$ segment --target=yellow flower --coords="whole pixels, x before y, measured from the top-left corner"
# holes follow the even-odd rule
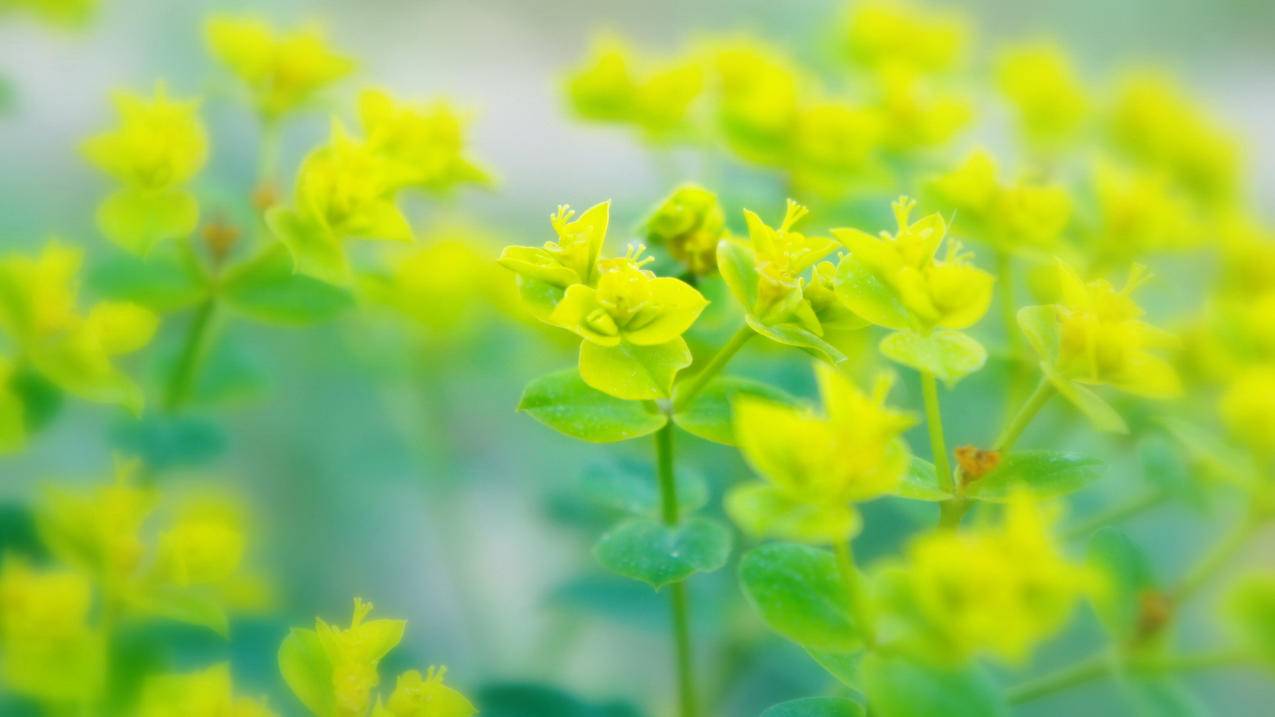
[[[1054,515],[1038,504],[1037,500],[1024,492],[1011,496],[1001,525],[982,525],[970,530],[938,530],[914,540],[907,549],[899,577],[908,600],[888,606],[914,622],[915,638],[938,659],[959,662],[986,651],[1014,664],[1024,661],[1038,644],[1063,628],[1081,597],[1091,590],[1095,580],[1086,568],[1069,562],[1050,534]]]
[[[772,48],[755,42],[739,40],[710,49],[716,83],[719,123],[731,148],[746,160],[776,166],[783,166],[787,160],[794,126],[798,116],[802,79],[785,56]]]
[[[930,181],[930,190],[938,204],[945,210],[952,210],[975,235],[1000,251],[1019,253],[1048,249],[1056,245],[1071,219],[1072,202],[1068,192],[1062,185],[1022,182],[1007,184],[1000,181],[995,160],[985,149],[976,149],[956,168]]]
[[[465,117],[449,104],[439,101],[419,106],[397,102],[381,90],[366,90],[359,96],[359,113],[369,149],[384,158],[391,184],[398,186],[417,187],[439,192],[445,192],[461,184],[487,185],[492,181],[489,174],[465,155]]]
[[[803,104],[798,111],[793,130],[790,168],[795,183],[825,194],[834,194],[844,189],[847,184],[863,176],[872,161],[883,131],[878,114],[843,101],[828,100]]]
[[[214,17],[205,24],[206,41],[212,54],[248,87],[254,104],[264,121],[271,123],[313,101],[320,91],[352,72],[355,67],[352,60],[333,51],[327,44],[322,32],[316,26],[285,33],[277,32],[262,21],[250,18]]]
[[[650,139],[663,140],[687,130],[692,106],[702,93],[704,83],[703,72],[698,62],[683,60],[647,67],[635,57],[630,49],[619,39],[607,36],[595,40],[590,57],[583,66],[569,75],[566,81],[566,94],[572,109],[578,116],[590,121],[633,124]]]
[[[822,333],[822,328],[804,292],[806,285],[804,273],[837,248],[833,240],[821,237],[808,237],[792,229],[808,214],[807,208],[789,199],[784,218],[778,227],[770,227],[754,212],[745,209],[745,217],[749,232],[757,277],[755,302],[748,307],[749,311],[765,324],[774,324],[795,320],[817,334]]]
[[[356,598],[350,627],[345,629],[333,626],[317,618],[314,630],[294,628],[281,646],[279,653],[280,668],[286,682],[301,702],[314,714],[355,717],[366,714],[373,704],[372,695],[379,682],[378,665],[381,659],[401,641],[406,624],[403,620],[367,619],[373,608],[372,604]]]
[[[97,9],[98,0],[4,0],[0,5],[0,13],[7,10],[26,11],[46,24],[72,28],[77,28],[87,23]]]
[[[128,93],[116,93],[115,102],[120,121],[118,127],[89,138],[82,147],[90,162],[124,185],[104,199],[98,210],[98,225],[108,238],[130,251],[144,254],[162,240],[188,235],[198,223],[198,201],[183,187],[205,164],[208,152],[207,132],[197,114],[198,100],[171,100],[161,82],[151,99]]]
[[[246,539],[242,519],[235,507],[226,501],[207,499],[191,502],[176,518],[173,524],[159,535],[159,572],[180,587],[217,583],[229,579],[239,570],[245,550]]]
[[[35,257],[14,254],[0,258],[0,332],[7,334],[33,369],[59,388],[87,399],[122,404],[139,410],[143,399],[140,390],[114,363],[117,357],[134,352],[146,345],[154,333],[159,320],[153,313],[134,304],[123,302],[99,302],[82,315],[77,308],[77,281],[82,259],[80,251],[52,241]]]
[[[1132,292],[1150,277],[1144,268],[1135,264],[1123,288],[1118,290],[1105,280],[1085,281],[1065,264],[1058,262],[1061,293],[1060,303],[1050,306],[1028,307],[1019,312],[1019,323],[1046,364],[1060,376],[1083,384],[1108,385],[1138,395],[1150,397],[1170,397],[1180,390],[1178,376],[1171,365],[1152,353],[1152,349],[1173,346],[1176,342],[1174,337],[1142,321],[1143,311],[1132,299]]]
[[[725,215],[716,194],[698,185],[689,183],[678,187],[658,205],[644,221],[643,230],[649,244],[666,247],[670,254],[695,275],[707,275],[716,271],[716,252],[718,242],[725,232]]]
[[[852,505],[893,492],[906,471],[911,457],[900,434],[914,423],[913,417],[884,405],[893,380],[885,374],[877,379],[870,395],[860,391],[845,375],[825,363],[814,366],[824,407],[822,414],[753,397],[740,397],[734,404],[735,436],[744,458],[765,481],[736,487],[727,498],[726,509],[740,527],[752,534],[815,543],[828,543],[846,540],[858,530],[859,518]]]
[[[1227,429],[1258,454],[1269,457],[1275,457],[1275,365],[1266,364],[1247,368],[1231,380],[1219,401],[1219,411]]]
[[[850,56],[856,62],[870,68],[898,69],[916,72],[937,72],[950,69],[962,60],[968,33],[965,20],[957,15],[925,11],[903,2],[877,1],[856,4],[848,16],[843,32]]]
[[[944,145],[950,141],[969,124],[973,116],[972,102],[968,97],[948,91],[937,90],[919,76],[898,70],[884,70],[878,78],[879,92],[874,108],[879,115],[879,124],[883,128],[882,145],[897,153],[908,153]]]
[[[1152,252],[1188,248],[1202,244],[1207,232],[1200,224],[1190,204],[1162,173],[1121,169],[1105,163],[1095,167],[1093,180],[1098,206],[1099,221],[1096,232],[1097,249],[1103,256],[1126,260]]]
[[[1172,81],[1156,75],[1142,74],[1127,78],[1112,112],[1111,127],[1115,139],[1131,156],[1153,168],[1167,172],[1182,186],[1206,202],[1225,202],[1233,197],[1239,185],[1241,164],[1239,143],[1211,117],[1196,107]]]
[[[38,522],[43,540],[50,550],[66,562],[81,566],[99,576],[114,590],[137,575],[145,558],[146,548],[142,532],[143,525],[151,515],[156,505],[156,497],[153,491],[136,485],[135,474],[141,465],[136,461],[119,460],[116,465],[112,483],[85,490],[74,490],[52,486],[47,490],[37,510]]]
[[[295,189],[295,207],[275,207],[266,214],[271,229],[290,250],[298,271],[335,283],[349,283],[351,270],[343,241],[353,238],[407,242],[414,238],[412,227],[396,202],[399,178],[383,156],[371,148],[368,143],[351,137],[340,123],[334,119],[329,143],[311,152],[300,166]]]
[[[105,676],[105,643],[100,632],[92,628],[88,621],[93,599],[90,581],[81,573],[69,570],[35,570],[19,559],[6,556],[0,566],[0,653],[5,657],[0,663],[0,678],[11,693],[56,703],[86,700],[97,694]]]
[[[520,291],[533,314],[542,320],[549,321],[549,315],[563,296],[567,288],[575,284],[596,284],[598,271],[597,264],[605,240],[609,218],[609,202],[603,202],[588,209],[577,218],[567,205],[560,205],[550,221],[557,237],[556,241],[545,243],[542,247],[516,246],[505,247],[498,260],[501,265],[516,273]]]
[[[997,78],[999,88],[1015,107],[1021,128],[1029,139],[1040,144],[1056,144],[1073,136],[1085,118],[1088,107],[1086,94],[1066,54],[1058,47],[1051,44],[1039,43],[1008,48],[1000,57]]]
[[[916,202],[902,196],[892,205],[898,226],[895,235],[884,232],[877,238],[857,229],[834,229],[833,233],[851,252],[842,259],[838,272],[841,281],[837,294],[849,309],[870,323],[894,329],[911,329],[924,334],[935,328],[962,329],[973,325],[985,314],[991,300],[993,277],[970,263],[971,255],[963,251],[960,243],[949,239],[942,259],[936,257],[946,235],[946,224],[939,214],[932,214],[916,222],[909,219]]]
[[[419,671],[410,670],[399,675],[395,688],[384,707],[379,704],[372,717],[471,717],[479,712],[464,695],[444,683],[446,668],[430,667],[423,677]]]
[[[272,717],[275,713],[267,708],[262,701],[235,696],[229,666],[223,662],[198,672],[164,675],[148,678],[143,686],[136,717],[172,717],[177,714],[186,717]]]

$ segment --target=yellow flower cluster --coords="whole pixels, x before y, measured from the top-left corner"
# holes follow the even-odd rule
[[[162,675],[148,678],[143,685],[139,706],[136,712],[137,717],[171,717],[176,714],[191,717],[275,717],[276,713],[266,707],[264,701],[235,695],[229,665],[222,663],[196,672]]]
[[[695,61],[683,60],[647,67],[619,38],[605,37],[595,41],[590,58],[566,79],[566,93],[572,109],[582,118],[593,121],[633,125],[652,141],[663,141],[691,130],[690,117],[692,106],[703,90],[705,82],[703,70]]]

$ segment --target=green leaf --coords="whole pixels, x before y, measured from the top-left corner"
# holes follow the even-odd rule
[[[1003,457],[999,465],[989,473],[969,483],[964,490],[967,497],[989,501],[1002,501],[1007,499],[1016,488],[1030,488],[1038,497],[1049,498],[1070,494],[1087,485],[1102,474],[1103,463],[1096,459],[1061,452],[1041,450],[1032,450],[1012,453]]]
[[[353,298],[349,292],[309,276],[296,273],[287,252],[277,245],[273,245],[262,254],[231,271],[222,285],[223,294],[228,304],[243,313],[262,322],[274,324],[309,324],[329,319],[353,305]]]
[[[657,589],[669,584],[681,581],[696,573],[711,572],[721,568],[729,557],[732,540],[730,531],[718,521],[706,518],[694,518],[681,525],[669,526],[652,519],[630,519],[605,534],[594,547],[594,555],[604,567],[620,575],[643,581]]]
[[[86,280],[92,293],[107,298],[134,302],[160,312],[176,311],[194,305],[207,295],[209,287],[198,269],[178,253],[175,247],[164,246],[156,249],[146,256],[117,252],[90,267]]]
[[[986,362],[987,354],[983,346],[971,337],[959,331],[947,330],[936,330],[926,335],[904,330],[889,334],[881,342],[879,348],[883,355],[896,362],[922,372],[927,372],[942,380],[950,387],[966,376],[981,369]]]
[[[525,389],[518,408],[542,423],[566,435],[582,440],[601,443],[627,440],[650,434],[662,428],[667,422],[667,417],[645,402],[621,400],[588,386],[573,368],[534,379]]]
[[[1060,375],[1046,364],[1042,363],[1041,367],[1044,374],[1057,391],[1086,417],[1094,427],[1101,431],[1122,434],[1128,433],[1128,427],[1123,419],[1114,408],[1090,389]]]
[[[975,665],[960,667],[935,666],[901,657],[889,657],[873,654],[864,658],[862,669],[864,688],[874,717],[932,717],[939,714],[945,717],[992,717],[1009,714],[1009,710],[998,688],[988,675]]]
[[[1139,626],[1143,596],[1157,586],[1147,555],[1123,533],[1113,528],[1106,528],[1096,532],[1089,541],[1087,555],[1089,564],[1101,571],[1104,579],[1103,588],[1097,592],[1093,600],[1095,610],[1101,622],[1117,641],[1124,643],[1134,638]]]
[[[717,246],[717,263],[720,274],[732,294],[746,313],[751,313],[755,307],[758,287],[758,277],[755,266],[755,255],[751,247],[741,241],[732,239],[723,239]]]
[[[108,239],[134,254],[146,254],[161,241],[187,236],[194,231],[198,223],[199,209],[197,199],[187,191],[176,188],[157,190],[123,188],[109,195],[98,207],[97,220],[99,228]]]
[[[584,471],[579,490],[580,496],[591,502],[613,510],[648,517],[658,517],[661,512],[661,495],[653,467],[648,464],[625,462],[607,465],[595,465]],[[675,473],[675,479],[679,513],[686,516],[704,506],[709,500],[708,488],[702,476],[697,472],[679,466]]]
[[[934,502],[939,502],[947,500],[953,496],[939,485],[936,469],[933,464],[917,457],[913,456],[910,460],[908,469],[899,485],[893,494],[906,499]]]
[[[190,589],[155,586],[145,590],[131,599],[133,607],[142,614],[159,617],[207,628],[223,637],[228,634],[228,618],[218,599],[210,595]]]
[[[162,413],[150,413],[138,419],[122,422],[113,427],[110,434],[111,442],[124,455],[139,457],[150,468],[161,471],[207,464],[224,452],[227,443],[225,434],[218,423],[203,418],[179,416]]]
[[[861,645],[860,631],[851,614],[850,597],[838,570],[835,558],[830,552],[811,547],[788,543],[771,543],[751,550],[740,560],[739,577],[744,592],[769,627],[781,635],[809,649],[827,651],[849,651]]]
[[[481,717],[639,717],[639,711],[628,704],[612,702],[598,704],[587,702],[552,686],[526,683],[500,683],[481,686],[474,694],[474,703],[481,707]]]
[[[823,651],[807,649],[807,652],[813,660],[844,686],[857,690],[861,690],[861,682],[859,674],[859,666],[864,655],[863,651],[859,650],[848,652]]]
[[[647,346],[640,346],[624,342],[614,346],[603,346],[587,341],[582,341],[579,357],[579,372],[585,383],[614,397],[626,400],[653,400],[669,398],[676,373],[692,363],[692,355],[684,339],[679,337],[665,343]]]
[[[841,350],[808,329],[794,324],[767,324],[751,314],[746,314],[745,319],[747,324],[760,335],[778,343],[799,348],[817,357],[834,364],[840,364],[849,360]]]
[[[860,717],[866,714],[862,706],[856,702],[847,698],[835,697],[809,697],[789,701],[767,708],[760,717]]]
[[[732,410],[733,403],[739,396],[754,396],[789,405],[797,405],[796,399],[783,391],[760,382],[734,377],[720,377],[710,381],[692,401],[673,415],[674,423],[685,431],[703,439],[727,445],[735,445]]]
[[[278,653],[279,670],[288,686],[300,702],[314,715],[325,717],[335,714],[332,667],[317,634],[313,630],[293,628],[281,644]]]
[[[63,393],[58,387],[40,374],[23,365],[10,376],[9,390],[12,396],[16,397],[21,405],[20,412],[21,427],[25,433],[33,433],[47,426],[61,411],[63,404]]]
[[[1227,613],[1238,637],[1256,651],[1269,666],[1275,666],[1275,576],[1268,574],[1255,574],[1244,578],[1227,598]]]
[[[266,213],[266,222],[271,231],[287,248],[291,254],[296,271],[323,281],[340,286],[350,285],[352,275],[347,254],[341,241],[329,230],[308,216],[285,207],[275,207]]]

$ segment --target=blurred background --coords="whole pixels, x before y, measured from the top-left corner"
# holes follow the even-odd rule
[[[648,461],[649,445],[588,446],[558,435],[513,410],[526,380],[572,363],[575,343],[524,324],[489,295],[475,306],[470,285],[440,280],[430,295],[432,318],[404,334],[384,319],[354,314],[322,327],[282,330],[235,323],[221,334],[199,391],[206,398],[181,426],[132,423],[113,410],[75,402],[23,455],[0,459],[0,498],[18,505],[45,479],[102,480],[114,452],[160,452],[185,479],[233,485],[253,509],[252,562],[277,585],[279,612],[235,620],[228,644],[190,632],[168,658],[193,665],[230,658],[240,692],[266,695],[286,714],[296,705],[277,679],[274,651],[289,625],[308,625],[316,614],[342,622],[355,595],[375,601],[379,614],[409,619],[408,636],[383,671],[430,663],[448,664],[450,680],[473,692],[496,685],[546,683],[566,689],[606,714],[662,713],[670,674],[663,596],[604,573],[589,557],[590,544],[613,518],[579,497],[587,470]],[[829,24],[844,8],[831,0],[647,0],[642,3],[570,0],[254,2],[105,0],[88,26],[66,31],[0,15],[0,248],[30,247],[55,234],[95,251],[103,246],[92,216],[107,182],[86,165],[77,149],[83,138],[109,124],[113,89],[147,90],[161,77],[178,96],[202,94],[214,151],[198,186],[212,193],[252,183],[257,148],[256,123],[204,51],[200,22],[212,11],[251,11],[287,27],[310,19],[324,24],[334,46],[359,59],[359,73],[331,95],[331,112],[349,116],[356,90],[372,84],[409,97],[445,96],[473,112],[471,152],[500,178],[498,188],[414,207],[425,242],[477,237],[493,259],[503,243],[538,244],[551,236],[546,216],[561,202],[583,207],[611,198],[616,243],[668,189],[670,174],[629,133],[580,124],[569,116],[561,97],[562,73],[581,61],[596,30],[614,30],[649,52],[672,51],[700,35],[745,32],[768,39],[813,65],[832,54]],[[952,4],[975,21],[975,54],[1011,38],[1053,37],[1071,50],[1084,76],[1099,87],[1123,68],[1151,63],[1178,74],[1204,105],[1242,136],[1258,206],[1271,206],[1275,193],[1275,4],[1261,0],[977,0]],[[738,595],[731,568],[693,583],[695,604],[725,606],[694,611],[705,690],[719,697],[723,715],[756,715],[765,705],[822,690],[826,677],[798,649],[766,633]],[[1205,535],[1201,516],[1173,507],[1133,522],[1129,529],[1171,570]],[[1275,701],[1275,687],[1245,675],[1215,675],[1192,680],[1199,696],[1219,714],[1253,714],[1249,707]],[[985,439],[999,423],[1000,399],[974,378],[951,400],[953,444]],[[932,517],[884,500],[869,507],[863,559],[893,551],[908,531]],[[769,378],[809,396],[809,367],[756,344],[739,358],[735,371]],[[736,226],[740,204],[757,199],[765,217],[779,213],[781,187],[760,171],[730,167],[733,191],[722,198]],[[734,450],[687,441],[683,461],[708,479],[716,494],[747,471]],[[315,111],[286,129],[283,166],[289,169],[327,134],[327,112]],[[1024,709],[1023,715],[1066,715],[1113,702],[1097,685]],[[1086,615],[1066,637],[1037,657],[1040,664],[1062,664],[1094,644],[1097,628]],[[1080,505],[1097,505],[1124,488],[1103,484],[1081,496]],[[677,176],[696,177],[695,158],[673,153]],[[458,274],[499,282],[512,279],[476,266]],[[1189,624],[1188,637],[1217,631],[1203,614]],[[730,331],[726,317],[708,314],[702,332]],[[160,346],[173,346],[181,325],[165,327]],[[1268,541],[1245,558],[1252,563],[1275,547]],[[1040,437],[1058,429],[1046,419],[1032,431]],[[1063,433],[1075,446],[1098,439]]]

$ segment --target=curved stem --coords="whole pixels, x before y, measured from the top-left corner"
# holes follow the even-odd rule
[[[1163,503],[1168,497],[1164,491],[1148,491],[1147,493],[1139,495],[1128,501],[1096,514],[1072,526],[1065,530],[1063,536],[1066,541],[1088,537],[1101,528],[1122,522],[1134,516]]]
[[[1191,598],[1225,567],[1244,546],[1260,525],[1261,521],[1254,512],[1250,512],[1247,516],[1233,527],[1213,548],[1181,581],[1171,592],[1170,596],[1175,603],[1181,603]]]
[[[1111,657],[1104,653],[1100,653],[1081,660],[1072,665],[1012,688],[1007,693],[1007,700],[1013,705],[1031,701],[1087,683],[1109,674],[1113,669]]]
[[[182,349],[166,390],[163,403],[165,410],[171,413],[176,413],[189,397],[194,388],[198,374],[211,342],[212,330],[217,310],[217,299],[211,295],[197,308],[189,326]]]
[[[685,580],[669,586],[670,605],[672,617],[671,627],[675,646],[680,712],[681,717],[695,717],[697,711],[689,621],[689,609]],[[661,499],[661,516],[665,525],[676,525],[680,520],[674,469],[673,446],[673,425],[671,420],[656,433],[657,470]]]
[[[1210,651],[1178,655],[1150,655],[1142,657],[1132,657],[1122,664],[1111,655],[1105,652],[1094,654],[1056,672],[1026,682],[1007,691],[1007,699],[1012,704],[1020,704],[1038,699],[1115,674],[1122,667],[1137,673],[1178,673],[1228,667],[1245,664],[1253,659],[1249,652],[1232,647],[1228,647]]]
[[[685,387],[678,391],[674,404],[675,411],[688,405],[692,399],[700,393],[710,380],[720,372],[730,360],[755,333],[747,324],[737,330],[700,371],[691,376],[686,382]]]
[[[1014,417],[1002,432],[994,445],[994,450],[1001,451],[1007,451],[1011,449],[1024,430],[1029,426],[1041,409],[1055,393],[1053,386],[1046,378],[1042,377],[1040,381]]]
[[[927,427],[936,473],[941,486],[951,493],[955,495],[955,481],[951,468],[946,446],[936,379],[932,373],[921,370],[920,375]]]

